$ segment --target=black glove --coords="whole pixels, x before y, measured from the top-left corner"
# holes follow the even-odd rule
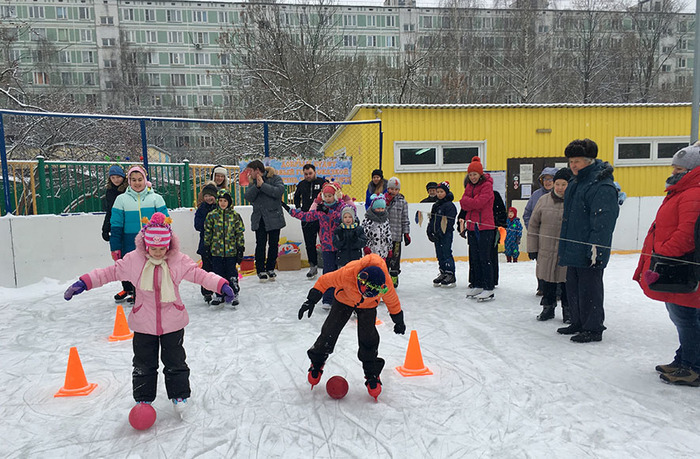
[[[394,333],[404,335],[406,330],[406,327],[403,316],[403,311],[398,312],[400,313],[394,314],[390,314],[391,319],[394,323]]]
[[[109,242],[110,240],[110,232],[108,231],[103,231],[102,233],[102,237],[104,241]]]
[[[243,261],[244,255],[244,247],[238,247],[236,261],[239,265]]]
[[[538,255],[538,252],[529,252],[528,255],[531,260],[536,260]]]
[[[429,241],[434,243],[437,240],[434,234],[435,233],[429,232],[428,231],[427,236],[429,240]]]
[[[303,303],[298,313],[298,319],[301,320],[303,316],[304,312],[308,311],[308,316],[306,317],[311,317],[314,308],[316,303],[322,299],[323,293],[313,287],[309,292],[307,296],[307,300]]]
[[[406,246],[410,245],[411,241],[410,235],[407,233],[406,232],[403,236],[405,246]]]
[[[328,214],[329,210],[329,208],[323,204],[321,204],[317,206],[317,211],[320,212],[327,214]]]
[[[285,211],[289,212],[290,210],[290,206],[286,203],[283,201],[282,200],[281,205],[284,209]]]

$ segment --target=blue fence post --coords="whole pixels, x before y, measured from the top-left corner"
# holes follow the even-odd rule
[[[147,134],[145,121],[146,120],[142,119],[139,121],[140,125],[141,137],[142,149],[143,163],[146,173],[150,175],[148,160]]]
[[[3,187],[5,202],[5,213],[13,213],[12,203],[10,199],[9,170],[7,160],[7,153],[6,148],[4,127],[3,114],[0,112],[0,159],[2,167]]]
[[[269,126],[267,122],[263,122],[264,136],[264,156],[269,159],[269,130]]]

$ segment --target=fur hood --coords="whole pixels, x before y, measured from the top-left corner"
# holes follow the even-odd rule
[[[277,175],[277,171],[271,166],[267,166],[265,169],[265,177],[270,178],[271,178],[276,175]]]

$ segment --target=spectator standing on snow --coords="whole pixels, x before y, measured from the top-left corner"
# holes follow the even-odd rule
[[[210,248],[204,244],[205,223],[205,219],[210,212],[218,207],[217,200],[218,189],[212,180],[204,186],[201,192],[201,199],[202,201],[198,207],[194,217],[194,227],[199,233],[199,242],[197,252],[201,257],[202,265],[202,269],[208,272],[213,272]],[[201,286],[201,292],[206,303],[211,303],[213,292]]]
[[[356,216],[356,208],[354,203],[343,207],[341,211],[341,220],[333,235],[333,244],[337,252],[337,267],[345,266],[348,262],[360,259],[367,244],[367,239],[365,233]]]
[[[384,194],[387,190],[387,184],[383,176],[383,171],[380,169],[376,169],[372,171],[371,180],[367,187],[366,193],[365,204],[365,209],[368,209],[371,204],[371,196],[375,194]]]
[[[387,205],[386,209],[391,230],[392,240],[392,245],[391,254],[387,260],[387,265],[395,288],[398,287],[399,280],[402,245],[403,242],[407,247],[411,243],[410,232],[410,222],[408,214],[408,204],[403,194],[400,193],[401,184],[398,178],[392,176],[387,183],[387,190],[385,194]]]
[[[569,325],[570,319],[565,281],[567,268],[559,265],[558,247],[563,215],[565,191],[572,174],[568,168],[561,168],[554,174],[554,185],[552,191],[544,195],[537,203],[530,219],[530,229],[527,235],[527,249],[530,259],[536,260],[536,268],[537,278],[543,280],[542,312],[537,316],[537,320],[544,321],[554,318],[557,301],[557,286],[560,287],[563,322]]]
[[[293,199],[295,207],[305,212],[309,211],[311,206],[316,198],[321,192],[323,186],[326,181],[324,178],[316,175],[316,167],[312,164],[308,163],[303,166],[303,171],[304,179],[297,184]],[[312,279],[317,276],[318,255],[316,243],[319,232],[319,221],[313,221],[306,222],[302,221],[301,224],[305,247],[309,264],[309,270],[306,275],[307,278]]]
[[[437,193],[438,184],[435,182],[428,182],[426,185],[426,189],[428,193],[427,197],[420,201],[422,203],[433,203],[437,201],[438,200]]]
[[[673,171],[666,183],[667,195],[660,207],[645,239],[639,262],[634,277],[649,298],[665,302],[670,318],[677,330],[680,344],[671,363],[655,366],[662,380],[675,385],[700,386],[700,289],[698,285],[698,267],[687,262],[697,261],[700,219],[700,147],[696,144],[679,150],[672,158]]]
[[[456,285],[455,268],[455,262],[452,251],[452,246],[454,234],[454,226],[457,214],[457,210],[454,202],[454,196],[449,187],[449,182],[443,181],[438,186],[436,194],[438,200],[433,204],[430,215],[430,219],[426,230],[428,238],[434,245],[440,273],[438,277],[433,280],[433,285],[437,287],[453,287]]]
[[[105,195],[103,199],[103,209],[105,213],[102,228],[102,237],[104,241],[109,242],[110,238],[111,226],[110,222],[113,204],[118,196],[124,193],[128,185],[125,173],[122,167],[118,165],[112,165],[109,169]],[[116,302],[121,302],[125,300],[134,289],[128,282],[122,282],[122,291],[113,296]]]
[[[604,295],[603,274],[609,260],[612,237],[619,211],[618,196],[613,177],[613,167],[608,163],[597,159],[598,148],[595,142],[589,139],[572,141],[565,149],[565,154],[569,161],[570,168],[574,176],[566,189],[559,249],[559,265],[567,267],[566,288],[572,324],[556,331],[561,334],[570,335],[573,342],[582,343],[601,340],[604,329]]]

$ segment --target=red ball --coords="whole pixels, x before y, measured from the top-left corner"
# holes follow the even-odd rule
[[[326,386],[326,390],[330,397],[334,399],[341,399],[347,394],[349,386],[347,381],[341,376],[333,376],[327,381]]]
[[[151,404],[143,403],[137,403],[131,410],[129,414],[129,421],[132,427],[138,430],[146,430],[152,426],[156,419],[156,412]]]

